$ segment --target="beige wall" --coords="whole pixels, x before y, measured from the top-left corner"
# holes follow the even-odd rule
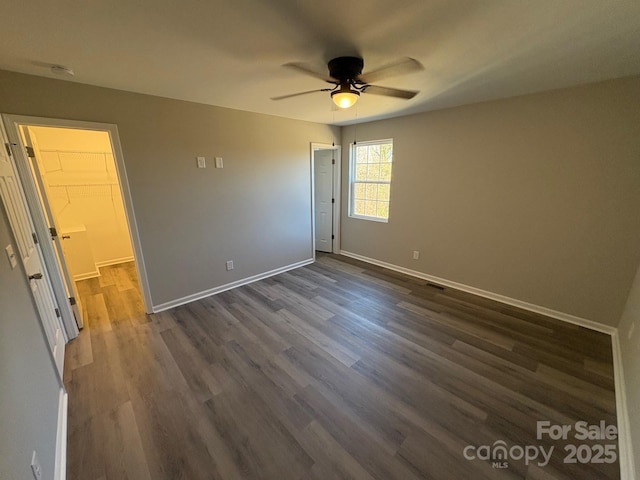
[[[633,450],[633,457],[635,461],[635,476],[640,480],[640,267],[638,270],[619,325],[619,334],[626,395],[626,401],[630,423],[630,428]]]
[[[341,249],[612,326],[618,323],[640,256],[640,76],[570,89],[555,91],[358,125],[356,134],[359,141],[394,138],[394,161],[389,224],[347,218],[347,201],[343,202]],[[343,128],[343,178],[348,178],[348,144],[354,142],[355,127]],[[412,250],[420,250],[420,260],[412,260]],[[348,190],[346,180],[343,184],[344,201]]]
[[[331,143],[339,130],[328,126],[137,94],[1,71],[0,76],[0,112],[117,124],[122,147],[154,305],[160,304],[307,259],[312,257],[310,202],[310,142]],[[196,156],[206,156],[209,165],[205,170],[196,168]],[[213,169],[214,156],[223,156],[224,169]],[[227,260],[234,260],[235,270],[227,272],[224,265]]]
[[[491,102],[359,125],[358,140],[394,138],[395,161],[389,224],[349,219],[343,211],[342,249],[552,309],[615,326],[640,259],[640,216],[636,215],[640,197],[640,77],[587,86]],[[337,129],[332,127],[0,71],[0,112],[111,123],[118,125],[154,303],[159,304],[311,257],[309,142],[332,142]],[[195,156],[207,156],[209,169],[195,169]],[[343,128],[343,146],[353,140],[354,127]],[[211,166],[214,156],[225,158],[225,169],[217,170]],[[233,259],[237,269],[226,273],[224,261]],[[348,148],[343,148],[343,175],[346,179]],[[420,260],[411,260],[411,251],[420,250]]]
[[[5,246],[12,244],[17,251],[6,216],[4,206],[0,199],[0,246],[3,255],[0,259],[0,479],[24,479],[33,478],[30,468],[31,454],[36,449],[43,471],[43,478],[54,479],[54,473],[59,394],[61,386],[50,354],[21,262],[12,270],[4,251]]]

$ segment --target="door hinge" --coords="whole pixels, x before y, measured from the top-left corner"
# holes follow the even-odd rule
[[[61,316],[60,312],[58,308],[55,308],[55,311],[56,317],[60,318]]]
[[[335,237],[333,234],[331,237],[332,240],[336,238]]]
[[[9,143],[5,143],[5,147],[8,155],[10,157],[12,156],[12,152],[11,151],[10,145]]]
[[[76,305],[76,300],[74,296],[73,296],[69,297],[70,306],[71,305]]]
[[[57,231],[55,227],[50,227],[49,229],[52,239],[58,236],[58,235]]]
[[[38,238],[36,234],[37,233],[32,233],[32,236],[34,244],[38,244],[39,242],[38,243]]]
[[[331,203],[334,204],[335,202],[335,198],[332,198],[332,199]]]
[[[332,159],[332,165],[335,165],[336,162],[335,159]]]
[[[35,158],[35,154],[34,149],[30,146],[26,146],[25,148],[27,156],[27,157],[31,158]]]

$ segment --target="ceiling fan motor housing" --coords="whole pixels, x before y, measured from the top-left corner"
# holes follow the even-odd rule
[[[349,80],[353,80],[361,74],[364,66],[363,59],[356,57],[341,57],[335,58],[329,61],[328,65],[330,76],[342,82]]]

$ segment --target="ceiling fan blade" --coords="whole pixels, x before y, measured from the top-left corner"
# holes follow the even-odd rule
[[[411,91],[379,86],[369,85],[363,88],[362,92],[373,94],[405,99],[410,99],[416,96],[420,92],[416,91]]]
[[[396,62],[366,73],[362,74],[357,77],[357,82],[367,84],[374,83],[382,79],[394,76],[406,74],[422,70],[424,68],[420,62],[412,58],[406,57]]]
[[[323,89],[318,89],[301,92],[275,97],[271,97],[271,100],[281,100],[312,93],[319,92],[331,91],[333,89],[327,88]]]
[[[338,84],[337,80],[324,73],[317,72],[304,63],[292,62],[282,65],[285,67],[294,69],[302,73],[324,81],[329,83]]]

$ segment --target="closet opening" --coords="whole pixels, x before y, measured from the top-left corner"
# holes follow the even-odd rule
[[[79,328],[84,326],[86,309],[85,302],[94,302],[111,289],[127,293],[127,300],[134,304],[121,307],[149,313],[152,307],[130,195],[116,127],[112,125],[5,115],[5,121],[14,127],[15,137],[24,148],[23,159],[17,158],[31,211],[40,219],[36,228],[40,242],[49,244],[43,250],[55,269],[60,271],[73,316]]]
[[[101,286],[114,284],[119,289],[131,288],[138,284],[130,232],[128,228],[110,137],[108,131],[101,131],[26,125],[21,127],[21,133],[32,149],[30,166],[36,182],[41,203],[49,224],[52,240],[61,247],[55,249],[59,266],[66,278],[67,290],[79,328],[83,327],[84,321],[83,302],[91,291],[91,283],[81,281],[96,278]]]

